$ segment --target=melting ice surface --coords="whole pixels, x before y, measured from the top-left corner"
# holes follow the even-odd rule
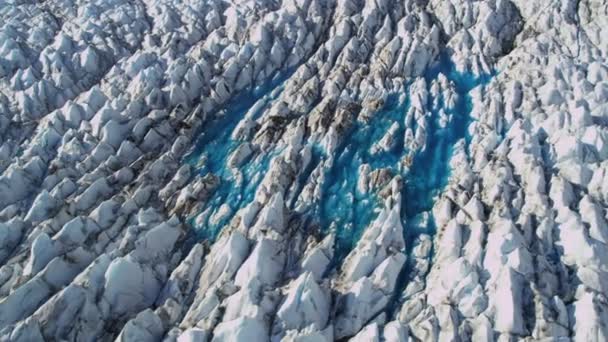
[[[440,72],[454,84],[458,99],[455,108],[449,111],[443,103],[443,99],[439,98],[439,108],[431,106],[433,99],[429,92],[428,108],[432,108],[427,123],[426,147],[415,153],[412,162],[406,173],[399,168],[400,161],[408,153],[403,143],[405,116],[409,107],[409,99],[394,95],[389,97],[383,109],[374,115],[368,124],[356,123],[345,144],[338,149],[335,163],[328,173],[321,203],[320,218],[321,226],[327,228],[332,222],[336,222],[336,262],[340,263],[357,242],[364,230],[377,216],[376,210],[380,205],[374,195],[361,195],[356,190],[359,166],[367,162],[373,169],[390,168],[395,175],[401,173],[404,180],[402,195],[402,217],[407,248],[411,248],[415,238],[421,233],[433,234],[435,229],[430,212],[435,198],[447,184],[450,172],[449,164],[454,147],[459,140],[464,139],[468,143],[467,130],[471,120],[470,115],[472,108],[469,93],[475,87],[486,84],[490,79],[491,75],[476,76],[458,73],[448,56],[442,56],[439,62],[427,71],[425,77],[429,88]],[[389,152],[378,154],[370,154],[370,149],[375,142],[379,141],[394,122],[399,123],[398,140],[395,147]],[[451,118],[443,128],[439,122],[439,111],[441,107]],[[428,220],[419,219],[427,213]]]
[[[395,176],[400,173],[404,178],[402,216],[407,247],[411,249],[413,240],[422,232],[434,234],[434,223],[429,214],[429,220],[419,220],[420,217],[431,210],[436,197],[447,184],[450,171],[449,163],[455,144],[460,140],[468,141],[467,133],[472,105],[468,94],[472,89],[489,81],[492,75],[478,77],[457,72],[448,56],[442,56],[437,64],[428,70],[425,76],[428,85],[442,73],[453,83],[459,100],[453,110],[446,109],[440,97],[438,108],[431,105],[434,100],[430,94],[428,108],[432,108],[427,123],[426,147],[415,153],[409,169],[405,172],[399,166],[400,162],[407,153],[403,143],[405,116],[409,107],[407,96],[396,94],[389,96],[383,109],[374,115],[368,123],[356,123],[336,152],[333,165],[326,173],[323,196],[314,213],[322,228],[326,230],[334,223],[336,227],[336,263],[340,263],[357,242],[363,231],[376,217],[378,208],[382,205],[373,194],[361,194],[356,191],[359,166],[367,162],[373,169],[390,168]],[[206,124],[194,149],[186,158],[187,162],[199,166],[200,174],[212,173],[220,177],[220,185],[202,210],[206,216],[202,223],[194,224],[199,238],[214,239],[234,213],[252,201],[256,190],[268,168],[270,160],[276,153],[259,153],[239,168],[241,179],[227,166],[227,160],[240,142],[230,138],[238,123],[255,104],[257,109],[256,118],[279,94],[288,75],[276,76],[267,86],[240,95],[225,107],[224,114]],[[398,140],[391,152],[370,153],[371,146],[380,140],[394,122],[399,123]],[[230,206],[230,213],[217,222],[211,222],[210,217],[218,212],[223,204]],[[318,148],[313,148],[313,164],[308,171],[326,157]],[[443,128],[439,123],[439,107],[452,117]],[[306,171],[303,179],[309,175]]]
[[[255,112],[251,113],[254,119],[275,99],[279,96],[283,88],[283,83],[288,77],[283,74],[277,74],[268,84],[237,96],[224,107],[223,114],[211,119],[203,126],[201,134],[192,152],[186,156],[185,161],[198,168],[200,176],[210,173],[220,177],[220,183],[203,209],[203,224],[195,223],[195,218],[191,218],[191,223],[196,228],[198,238],[213,240],[217,236],[221,229],[237,211],[252,201],[258,186],[262,180],[274,153],[264,153],[256,154],[242,165],[238,170],[239,175],[228,167],[228,159],[241,142],[232,138],[233,132],[239,123],[251,109],[255,107]],[[213,223],[211,218],[220,211],[222,205],[229,205],[229,213]]]

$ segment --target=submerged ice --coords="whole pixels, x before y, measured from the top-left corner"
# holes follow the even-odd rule
[[[193,166],[201,177],[218,177],[208,197],[197,207],[201,212],[195,216],[192,220],[198,236],[203,239],[213,239],[233,215],[237,211],[252,201],[257,187],[267,170],[270,160],[276,152],[259,150],[245,139],[249,138],[250,132],[256,125],[255,121],[273,100],[280,94],[285,77],[278,74],[268,83],[250,91],[246,91],[227,104],[216,116],[208,118],[201,128],[202,132],[193,150],[185,158],[185,162]]]
[[[404,183],[401,221],[407,229],[403,232],[411,242],[418,233],[433,234],[431,209],[435,198],[448,181],[452,151],[460,141],[465,139],[470,120],[471,100],[468,93],[474,88],[488,82],[490,75],[459,74],[447,55],[443,55],[426,73],[424,80],[399,94],[388,94],[375,113],[355,113],[356,120],[344,135],[343,141],[332,151],[314,142],[309,142],[311,160],[298,182],[305,183],[312,170],[323,164],[324,181],[321,197],[313,207],[298,213],[310,217],[307,224],[318,224],[325,233],[332,229],[336,235],[336,260],[342,259],[354,245],[366,227],[372,222],[382,204],[382,192],[392,178],[400,177]],[[191,220],[201,239],[214,238],[236,212],[252,202],[261,179],[268,169],[270,160],[278,151],[261,151],[247,140],[251,138],[249,132],[281,92],[285,78],[277,75],[268,84],[239,95],[205,123],[193,151],[184,160],[195,167],[201,176],[218,176],[217,186],[199,208],[200,212]],[[426,109],[421,121],[415,121],[415,112]],[[411,97],[415,97],[415,108],[410,107]]]

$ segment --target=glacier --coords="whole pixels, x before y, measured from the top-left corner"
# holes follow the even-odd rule
[[[605,341],[608,337],[608,33],[608,4],[603,0],[403,0],[9,0],[0,3],[0,341]]]

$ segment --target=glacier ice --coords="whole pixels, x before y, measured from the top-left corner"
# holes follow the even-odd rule
[[[558,0],[551,2],[512,0],[336,0],[178,0],[51,0],[42,2],[15,0],[0,2],[0,341],[246,341],[412,341],[607,340],[608,334],[608,134],[607,3],[603,0]]]

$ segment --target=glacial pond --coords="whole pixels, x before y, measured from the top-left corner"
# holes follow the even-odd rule
[[[322,197],[310,212],[310,216],[323,232],[327,232],[333,224],[336,230],[336,264],[340,263],[357,242],[365,228],[374,220],[382,204],[374,194],[361,194],[356,191],[359,167],[367,162],[372,169],[387,168],[395,175],[400,174],[404,180],[401,215],[408,254],[415,238],[422,232],[433,235],[435,228],[430,212],[436,197],[447,184],[450,174],[450,160],[455,146],[461,140],[468,146],[467,130],[471,121],[470,115],[472,108],[469,93],[475,87],[486,84],[493,75],[478,77],[457,72],[448,56],[443,55],[435,66],[426,71],[425,78],[428,87],[441,73],[453,84],[458,100],[450,110],[441,95],[436,99],[429,93],[426,133],[426,147],[412,152],[404,148],[405,118],[410,102],[407,94],[391,94],[384,105],[367,123],[355,122],[344,141],[335,151],[333,165],[325,173],[325,182],[322,186]],[[184,160],[197,168],[200,174],[212,173],[220,177],[220,183],[198,219],[192,218],[191,222],[197,230],[197,238],[213,240],[234,214],[252,201],[257,188],[269,167],[270,161],[279,151],[268,153],[257,153],[238,168],[238,176],[227,165],[228,158],[241,142],[232,140],[232,135],[240,120],[246,115],[258,118],[281,93],[285,82],[290,75],[278,75],[265,86],[238,96],[227,104],[220,115],[206,124],[191,153]],[[397,140],[390,152],[370,153],[373,144],[379,141],[393,123],[398,123]],[[314,145],[312,163],[298,180],[300,190],[313,168],[328,157],[322,149]],[[409,167],[403,169],[401,162],[409,152],[410,156]],[[446,113],[449,120],[440,124],[440,111]],[[228,213],[218,219],[216,214],[223,209]],[[295,201],[294,197],[287,205],[291,209]]]

